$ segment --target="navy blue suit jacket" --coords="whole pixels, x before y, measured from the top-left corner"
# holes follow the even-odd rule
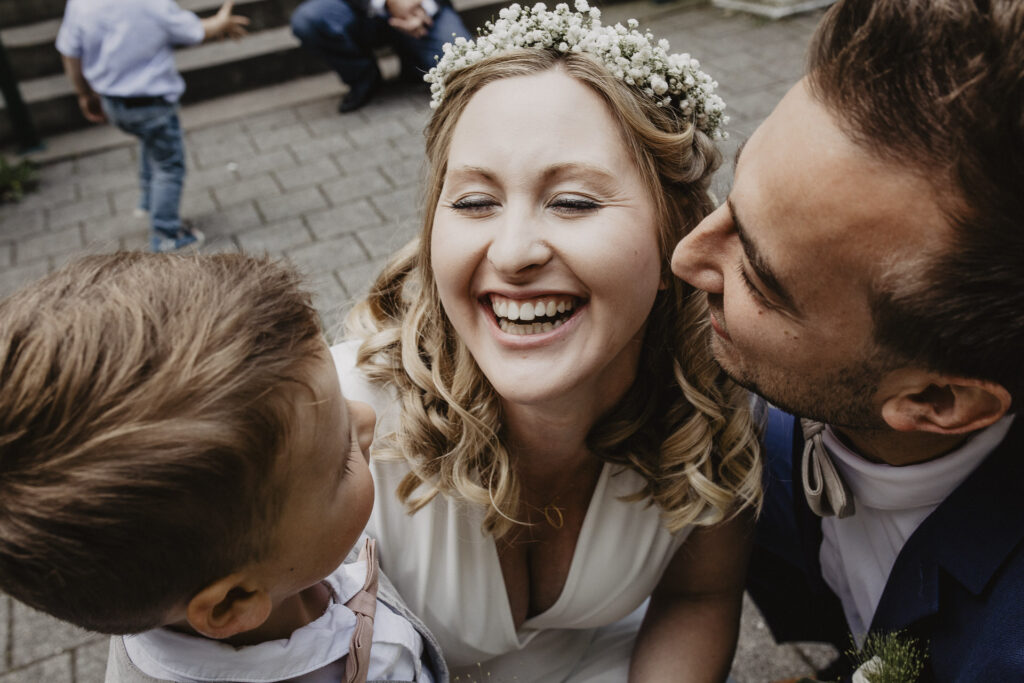
[[[904,630],[928,645],[924,681],[1024,681],[1024,420],[1018,418],[1002,443],[912,534],[897,557],[870,627],[872,632]],[[772,408],[766,429],[766,506],[759,523],[748,588],[778,640],[821,640],[833,642],[842,650],[850,649],[849,631],[838,599],[822,579],[819,557],[822,536],[820,520],[810,511],[798,482],[803,441],[799,423],[793,417]]]

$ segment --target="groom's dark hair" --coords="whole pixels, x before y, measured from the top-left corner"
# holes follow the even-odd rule
[[[812,92],[839,122],[846,135],[868,153],[916,173],[929,182],[953,225],[953,241],[937,258],[924,259],[915,273],[904,273],[879,283],[873,303],[876,342],[907,361],[941,372],[998,382],[1010,392],[1017,406],[1024,397],[1024,3],[1019,0],[842,0],[827,13],[814,38],[808,68]]]

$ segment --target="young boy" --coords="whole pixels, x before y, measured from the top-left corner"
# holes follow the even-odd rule
[[[151,216],[151,249],[156,252],[174,251],[187,247],[199,248],[203,240],[202,234],[183,225],[178,211],[185,172],[184,144],[176,107],[186,85],[175,67],[173,51],[176,45],[191,45],[222,36],[241,37],[249,20],[232,14],[233,0],[227,0],[214,17],[203,19],[178,7],[173,0],[69,0],[55,45],[62,55],[65,71],[74,86],[83,115],[92,122],[109,121],[140,140],[139,169],[141,192],[137,213]]]
[[[235,254],[183,257],[137,253],[87,256],[0,302],[0,589],[31,606],[88,629],[127,636],[112,638],[107,681],[356,681],[369,680],[447,681],[447,670],[431,634],[407,609],[382,574],[377,599],[372,598],[377,567],[371,542],[358,543],[375,497],[366,459],[375,423],[372,408],[345,400],[315,312],[293,269],[270,260]]]

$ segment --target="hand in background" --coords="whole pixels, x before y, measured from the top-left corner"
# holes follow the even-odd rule
[[[95,123],[105,123],[107,118],[102,108],[100,97],[94,92],[78,95],[78,100],[79,106],[85,118],[89,121]]]
[[[387,0],[386,7],[390,16],[388,25],[415,38],[420,38],[426,35],[428,27],[433,24],[431,16],[421,7],[420,0]]]
[[[247,31],[245,27],[249,25],[249,18],[232,14],[234,0],[226,0],[214,16],[202,20],[205,34],[204,40],[226,37],[238,39],[246,35]]]

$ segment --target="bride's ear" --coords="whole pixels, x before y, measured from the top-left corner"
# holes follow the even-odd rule
[[[188,604],[186,616],[191,627],[203,635],[213,639],[223,639],[258,627],[266,621],[272,609],[272,602],[268,593],[261,588],[251,583],[243,573],[235,573],[210,584],[193,597]]]
[[[880,390],[883,394],[882,417],[889,426],[898,431],[918,431],[949,435],[970,433],[991,425],[1007,414],[1012,403],[1011,394],[1001,385],[991,381],[947,375],[914,369],[903,369],[891,373],[883,379]]]

